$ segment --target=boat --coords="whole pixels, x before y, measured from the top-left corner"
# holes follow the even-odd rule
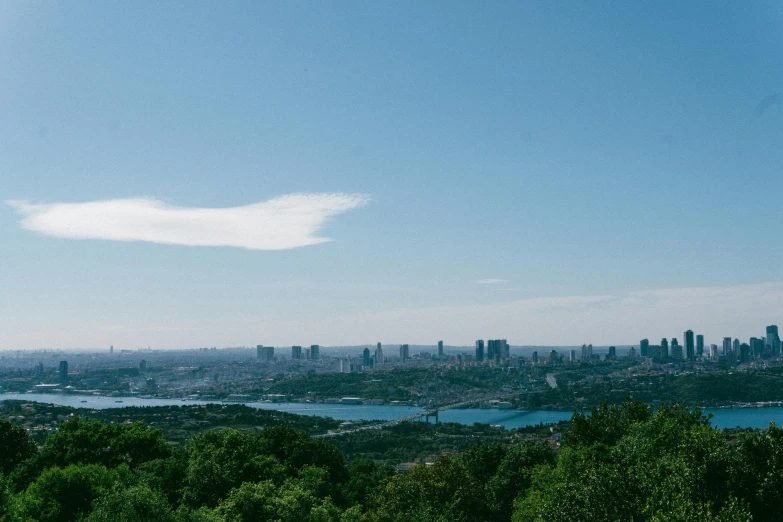
[[[116,400],[115,403],[123,403],[123,401],[121,400]]]

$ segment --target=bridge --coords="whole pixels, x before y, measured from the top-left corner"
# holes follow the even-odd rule
[[[468,400],[437,407],[433,409],[429,409],[398,419],[380,422],[372,425],[362,426],[347,430],[317,435],[313,437],[335,437],[367,430],[376,430],[397,425],[405,422],[409,422],[424,417],[435,417],[437,422],[438,413],[445,410],[459,408],[463,408],[497,398],[497,395],[492,394]]]

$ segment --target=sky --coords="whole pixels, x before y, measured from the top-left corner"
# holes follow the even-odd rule
[[[506,338],[513,345],[633,344],[642,338],[680,337],[689,328],[718,344],[723,337],[763,336],[766,324],[783,324],[783,202],[783,8],[779,2],[348,2],[41,2],[24,0],[0,4],[0,349],[114,348],[393,343],[467,345],[480,338]]]

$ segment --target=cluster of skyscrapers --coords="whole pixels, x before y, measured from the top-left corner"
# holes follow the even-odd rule
[[[751,337],[748,343],[744,343],[737,339],[726,336],[723,340],[721,354],[717,344],[710,345],[709,352],[705,353],[704,335],[694,335],[693,331],[689,330],[683,333],[683,345],[679,344],[677,338],[672,338],[670,342],[664,337],[659,345],[651,345],[648,339],[642,339],[640,343],[640,355],[655,360],[663,360],[668,359],[694,361],[701,358],[709,358],[715,360],[723,358],[730,362],[747,362],[754,359],[781,355],[781,340],[779,336],[777,325],[766,326],[766,337]]]
[[[486,354],[484,340],[477,340],[475,343],[475,358],[476,362],[491,361],[499,362],[501,360],[510,358],[509,345],[505,339],[499,339],[497,340],[488,340],[486,343]]]

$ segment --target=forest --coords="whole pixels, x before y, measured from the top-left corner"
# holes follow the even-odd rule
[[[210,429],[174,445],[165,439],[162,431],[139,422],[121,423],[75,417],[63,423],[38,447],[21,427],[0,419],[0,521],[77,521],[252,522],[384,522],[683,521],[774,521],[783,518],[783,431],[772,425],[768,429],[728,432],[714,428],[700,411],[669,402],[653,406],[629,399],[619,405],[604,403],[587,414],[576,413],[564,434],[559,448],[529,440],[480,442],[456,455],[448,455],[398,474],[391,466],[365,458],[349,460],[334,443],[287,425],[266,425],[262,430]]]

